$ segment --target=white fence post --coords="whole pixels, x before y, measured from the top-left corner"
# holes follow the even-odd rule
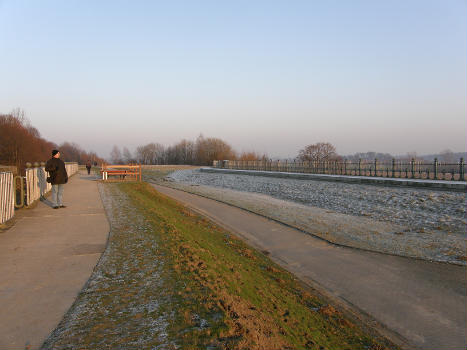
[[[14,216],[14,211],[15,197],[14,199],[13,173],[9,172],[1,172],[0,175],[0,224],[4,223],[10,219]]]

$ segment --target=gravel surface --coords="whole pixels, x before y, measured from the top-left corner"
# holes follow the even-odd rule
[[[467,224],[466,203],[467,195],[463,193],[418,189],[319,181],[286,179],[244,175],[204,173],[197,170],[180,170],[169,175],[166,184],[250,210],[285,223],[321,237],[331,242],[369,250],[436,261],[465,265],[467,244],[465,228]]]
[[[171,173],[170,178],[180,182],[226,188],[241,191],[264,194],[280,199],[331,210],[341,213],[359,216],[367,216],[377,220],[403,225],[415,230],[430,228],[465,235],[467,219],[466,193],[438,191],[423,189],[388,187],[369,185],[321,181],[286,179],[256,176],[204,173],[198,170],[182,170]]]

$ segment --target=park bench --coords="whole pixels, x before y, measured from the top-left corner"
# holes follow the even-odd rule
[[[135,165],[113,165],[103,164],[101,170],[102,180],[109,180],[109,177],[115,177],[114,180],[118,180],[123,181],[127,180],[132,181],[141,181],[141,174],[142,176],[141,168],[141,164]]]

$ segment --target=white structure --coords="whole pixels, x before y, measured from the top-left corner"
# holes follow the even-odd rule
[[[14,216],[14,206],[15,202],[13,181],[14,181],[13,173],[9,172],[0,172],[0,224],[4,223],[10,219]]]

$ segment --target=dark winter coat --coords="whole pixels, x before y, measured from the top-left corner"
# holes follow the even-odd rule
[[[48,172],[51,179],[51,184],[63,184],[67,183],[68,179],[68,176],[66,170],[65,164],[61,159],[57,158],[52,158],[47,161],[45,169]]]

